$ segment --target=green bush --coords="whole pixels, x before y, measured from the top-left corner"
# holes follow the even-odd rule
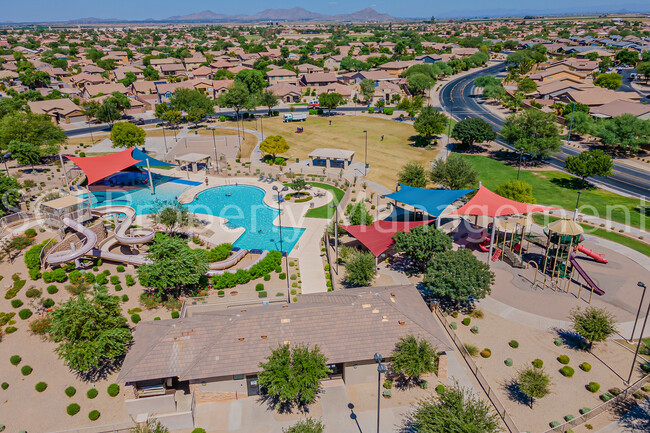
[[[55,281],[61,283],[66,281],[67,280],[67,276],[66,272],[64,268],[58,268],[52,271],[52,275],[53,281]]]
[[[259,292],[259,291],[263,291],[264,289],[264,284],[260,283],[258,283],[255,288],[255,290]]]
[[[267,292],[265,291],[261,291],[259,292],[258,293],[258,298],[266,298],[267,296]]]
[[[383,384],[383,387],[386,389],[392,389],[393,381],[389,379],[386,379]]]
[[[19,308],[23,305],[23,301],[19,299],[12,299],[11,304],[13,308]]]
[[[41,296],[42,292],[39,290],[35,288],[30,288],[25,292],[25,296],[29,298],[36,298]]]
[[[564,366],[559,370],[562,375],[569,378],[573,376],[575,372],[573,368],[569,366]]]
[[[121,296],[121,301],[124,303],[129,301],[129,299],[128,294],[127,296],[126,294]]]
[[[74,387],[70,386],[66,388],[64,392],[69,398],[73,397],[76,393],[76,389]]]
[[[565,416],[564,415],[564,419],[567,423],[568,422],[572,420],[576,418],[573,415],[569,414]]]
[[[616,387],[613,387],[608,390],[610,394],[612,394],[614,396],[618,396],[622,392],[620,388]]]
[[[95,275],[91,272],[87,272],[83,274],[84,276],[84,281],[90,284],[91,284],[95,283],[96,279]]]
[[[53,299],[49,298],[45,298],[41,300],[41,304],[45,309],[50,308],[54,306],[55,302]]]
[[[229,256],[232,251],[232,244],[228,243],[223,243],[207,251],[206,250],[206,255],[209,262],[217,262],[225,260]]]
[[[10,357],[10,363],[15,366],[17,366],[22,360],[22,358],[18,355],[14,355]]]
[[[154,317],[153,321],[154,319],[154,321],[158,321],[162,319],[159,317]]]
[[[558,421],[553,421],[549,423],[550,427],[554,428],[558,427],[561,423]]]
[[[172,311],[171,314],[171,318],[174,319],[178,319],[180,317],[180,313],[177,311]]]
[[[122,287],[120,284],[116,284],[114,287],[114,290],[117,291],[122,291],[123,288]]]
[[[420,388],[425,390],[428,389],[428,381],[426,380],[422,380],[419,384]]]
[[[591,411],[591,409],[587,407],[584,407],[580,409],[579,412],[583,415]]]
[[[119,277],[116,275],[112,275],[114,276],[110,276],[110,283],[114,285],[117,284],[119,284]]]
[[[293,281],[297,280],[297,275],[295,274],[291,274],[290,279]],[[329,278],[329,276],[326,277]]]
[[[191,433],[206,433],[205,429],[201,428],[197,428],[193,429]]]
[[[368,110],[369,115],[370,114],[373,114],[375,110],[374,107],[370,107]]]
[[[73,416],[77,414],[80,410],[80,406],[78,404],[74,403],[71,404],[66,407],[66,412],[69,414],[67,415]]]
[[[107,393],[108,393],[110,397],[115,397],[119,394],[120,390],[120,388],[118,384],[114,383],[110,385],[109,385],[107,389]]]
[[[279,274],[279,279],[281,280],[285,280],[286,278],[286,273],[283,272]]]
[[[117,272],[125,272],[125,267],[122,265],[118,265],[116,269],[117,269]]]
[[[600,388],[600,384],[596,382],[591,382],[587,385],[587,389],[591,392],[594,393],[598,392]]]
[[[453,330],[456,330],[457,328],[457,324],[456,322],[452,322],[451,321],[450,326]]]
[[[125,282],[128,287],[135,285],[135,281],[134,277],[129,274],[126,274],[125,277]]]
[[[559,347],[560,346],[562,346],[563,342],[563,340],[559,338],[558,338],[554,340],[554,344]]]
[[[139,314],[132,314],[130,317],[132,322],[135,324],[139,323],[141,320],[141,318]]]
[[[97,397],[98,395],[99,394],[97,389],[96,388],[92,388],[88,390],[86,395],[89,399],[93,399]]]
[[[97,410],[93,410],[89,412],[88,417],[91,421],[96,421],[100,416],[100,412]]]
[[[470,332],[472,332],[474,334],[478,334],[479,332],[479,327],[476,325],[475,325],[471,327]]]
[[[469,317],[467,317],[465,318],[460,322],[464,325],[468,327],[471,322],[471,319]]]
[[[217,291],[218,296],[224,296],[225,294],[224,290],[218,290],[218,293]]]
[[[17,331],[17,328],[13,326],[10,326],[6,328],[5,331],[6,334],[11,334]]]
[[[33,368],[31,366],[27,365],[26,365],[21,368],[21,373],[23,376],[27,376],[31,374],[33,372]]]
[[[592,368],[590,364],[586,362],[584,362],[579,365],[579,368],[586,372],[589,372],[591,369]]]
[[[392,391],[390,390],[384,390],[382,394],[383,394],[384,397],[386,397],[390,398],[392,395]]]
[[[47,290],[48,294],[52,295],[57,293],[58,292],[58,288],[54,285],[49,285],[46,290]]]
[[[519,345],[518,341],[514,340],[512,340],[509,342],[509,346],[512,348],[516,348],[515,349],[519,347]]]
[[[47,388],[47,383],[43,382],[38,382],[35,386],[35,390],[40,393],[41,392],[45,391]]]
[[[513,364],[513,360],[511,358],[507,358],[504,362],[506,366],[511,367]]]
[[[31,309],[25,308],[21,310],[20,310],[18,314],[21,319],[24,320],[25,320],[31,317],[32,315]]]
[[[602,401],[606,402],[614,398],[610,393],[605,393],[601,395],[600,398]]]
[[[384,114],[387,115],[393,115],[394,109],[392,108],[384,108],[383,111]]]
[[[484,358],[489,358],[491,355],[491,351],[489,348],[485,348],[480,352],[480,356]]]
[[[535,359],[532,363],[532,365],[536,368],[542,368],[543,366],[543,361],[540,359]]]
[[[4,390],[8,389],[9,385],[7,382],[2,382],[2,385],[1,383],[0,387]]]
[[[263,276],[264,280],[265,281],[269,281],[271,278],[270,274],[267,274]]]
[[[557,359],[561,364],[565,365],[569,364],[570,360],[568,356],[566,355],[560,355]]]

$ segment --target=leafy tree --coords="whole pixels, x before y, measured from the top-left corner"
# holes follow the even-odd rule
[[[622,76],[617,73],[603,73],[598,75],[594,81],[595,85],[609,89],[614,90],[618,89],[622,84]]]
[[[632,66],[636,65],[639,61],[639,53],[633,50],[632,51],[625,49],[620,51],[616,54],[615,59],[621,64],[626,64]]]
[[[368,79],[363,79],[360,83],[360,93],[366,102],[366,103],[370,103],[374,96],[375,92],[375,81]]]
[[[24,165],[31,165],[32,167],[36,164],[40,162],[41,156],[40,152],[37,146],[33,145],[33,144],[16,141],[11,141],[8,148],[9,152],[11,152],[13,158],[17,160],[19,164]]]
[[[21,197],[19,192],[20,186],[16,178],[6,175],[3,170],[0,174],[0,197],[4,197],[0,202],[0,217],[5,215],[7,211],[16,209],[15,207]]]
[[[436,368],[436,362],[438,357],[436,348],[427,340],[423,338],[417,338],[413,335],[409,335],[401,338],[396,344],[391,356],[391,367],[394,372],[406,376],[411,380],[417,381],[421,375],[435,372]]]
[[[355,252],[345,263],[345,279],[346,283],[353,287],[361,287],[370,285],[377,274],[375,256],[369,252]]]
[[[504,125],[501,130],[501,134],[507,141],[515,146],[520,151],[542,158],[548,157],[551,153],[559,150],[561,146],[561,142],[559,134],[559,130],[552,114],[533,109],[529,109],[517,114],[510,115],[506,120]]]
[[[120,122],[115,124],[111,130],[111,135],[112,147],[127,148],[140,145],[140,146],[144,146],[146,134],[143,129],[134,124],[127,122]]]
[[[100,367],[104,364],[112,361],[125,354],[132,340],[131,332],[127,326],[126,319],[121,313],[119,298],[108,294],[105,288],[99,288],[89,296],[82,294],[59,305],[51,314],[50,336],[54,342],[59,343],[55,351],[68,365],[71,369],[86,372]]]
[[[409,89],[413,94],[420,93],[418,94],[425,93],[429,89],[435,85],[436,80],[429,76],[422,73],[415,73],[407,76],[407,81]]]
[[[214,112],[213,102],[203,93],[194,89],[178,88],[174,93],[168,104],[175,109],[181,111],[188,113],[194,109],[200,109],[204,111],[206,115]]]
[[[187,121],[194,123],[197,128],[199,122],[206,117],[207,114],[204,108],[191,108],[188,113],[186,117]]]
[[[431,180],[435,183],[446,189],[453,190],[465,189],[475,187],[478,183],[478,172],[469,161],[456,154],[451,153],[445,162],[441,159],[435,159],[429,175]]]
[[[606,341],[609,337],[617,332],[615,319],[613,315],[605,309],[590,306],[584,309],[578,308],[571,310],[570,315],[573,325],[575,331],[589,342],[590,348],[596,342]]]
[[[21,111],[27,111],[28,109],[27,101],[17,95],[16,97],[8,97],[0,99],[0,120],[6,115],[10,113]]]
[[[163,113],[159,119],[168,122],[171,126],[176,125],[180,123],[181,122],[183,118],[182,113],[178,110],[168,107]]]
[[[455,139],[460,140],[463,147],[468,147],[476,143],[480,143],[495,140],[496,138],[496,134],[487,122],[480,118],[468,118],[462,120],[454,125],[450,136]]]
[[[550,381],[549,376],[545,373],[543,369],[531,366],[524,368],[518,372],[517,383],[519,390],[530,399],[530,406],[533,407],[534,398],[535,399],[543,398],[550,393]]]
[[[471,295],[474,299],[481,299],[490,293],[494,277],[488,265],[479,261],[467,248],[455,251],[446,251],[438,253],[429,261],[423,283],[424,287],[431,293],[432,297],[439,299],[452,305],[467,304]]]
[[[422,110],[420,114],[415,120],[414,125],[415,130],[429,143],[432,137],[443,132],[448,122],[448,118],[441,112],[431,106],[425,106]]]
[[[338,93],[334,92],[330,93],[324,92],[319,95],[319,105],[328,109],[328,113],[331,113],[331,109],[336,109],[340,105],[346,102],[345,101],[342,95]]]
[[[220,105],[231,108],[236,112],[237,120],[241,109],[249,104],[251,99],[251,95],[246,85],[236,83],[234,86],[230,88],[224,93],[221,94],[217,100]]]
[[[168,231],[174,232],[178,228],[189,227],[195,225],[191,214],[186,207],[182,206],[178,201],[172,200],[155,200],[152,212],[149,216],[154,223],[164,225]]]
[[[423,99],[421,95],[414,95],[411,99],[404,97],[396,106],[397,109],[407,112],[408,116],[412,118],[422,109]]]
[[[277,154],[281,154],[285,152],[290,148],[285,138],[279,135],[274,136],[268,136],[265,140],[260,143],[260,150],[268,154],[272,155],[273,159],[275,159]]]
[[[374,219],[368,212],[364,203],[360,202],[353,205],[348,205],[348,208],[346,210],[346,215],[348,216],[350,225],[369,225],[373,224]]]
[[[568,172],[581,178],[584,184],[586,184],[586,178],[596,176],[601,176],[603,177],[612,175],[613,164],[611,156],[598,149],[595,150],[585,151],[576,156],[567,156],[565,163],[565,168]]]
[[[150,246],[148,258],[154,263],[142,265],[138,269],[139,280],[144,286],[158,289],[158,294],[173,292],[177,295],[184,288],[195,286],[204,278],[204,274],[208,271],[208,261],[203,250],[190,248],[185,240],[177,237],[171,237],[164,235],[158,235]]]
[[[418,266],[422,268],[437,254],[450,250],[452,247],[452,239],[442,231],[435,228],[429,225],[423,225],[421,226],[413,227],[410,231],[398,232],[392,237],[395,241],[394,246],[395,250],[402,252],[414,262]]]
[[[410,161],[403,165],[398,174],[398,180],[400,184],[420,188],[425,188],[428,182],[427,172],[421,163],[416,161]]]
[[[242,84],[248,91],[251,95],[255,94],[259,94],[262,90],[268,86],[268,82],[265,79],[264,75],[261,71],[253,69],[244,69],[237,73],[234,79],[236,84]]]
[[[598,66],[601,73],[603,73],[607,71],[612,65],[613,64],[612,60],[608,57],[603,57],[600,61]]]
[[[457,383],[450,387],[444,387],[439,395],[433,394],[419,401],[406,422],[405,431],[410,431],[426,433],[447,433],[452,432],[475,433],[496,433],[501,431],[500,423],[496,415],[488,404],[476,396],[472,390],[459,387]]]
[[[127,72],[124,78],[118,81],[121,83],[126,87],[128,88],[131,84],[137,81],[137,76],[132,72]]]
[[[572,131],[582,135],[590,134],[594,131],[595,127],[595,121],[589,114],[582,111],[575,111],[575,113],[566,115],[565,118],[568,121]],[[573,122],[570,121],[573,116]]]
[[[12,141],[30,143],[38,147],[42,156],[52,155],[58,153],[59,148],[59,144],[64,142],[67,138],[65,132],[58,126],[53,124],[48,115],[19,112],[13,112],[4,116],[0,121],[0,148],[7,149],[9,145]]]
[[[496,77],[492,75],[482,75],[484,76],[477,77],[474,81],[474,85],[477,87],[486,87],[490,85],[495,85],[493,86],[501,85],[501,80]]]
[[[509,180],[495,189],[495,193],[503,197],[520,202],[534,204],[536,200],[533,195],[533,189],[531,185],[523,181],[517,180]]]
[[[650,142],[650,120],[643,120],[631,114],[627,114],[608,119],[603,119],[598,122],[595,129],[594,134],[599,137],[604,144],[611,146],[618,146],[625,152],[637,152],[641,146]]]
[[[150,81],[155,81],[160,79],[159,72],[154,68],[150,65],[148,65],[143,71],[143,73],[145,80]]]
[[[637,65],[636,68],[637,73],[644,77],[646,81],[646,84],[650,77],[650,61],[645,61],[647,62],[642,62]]]
[[[496,85],[489,84],[491,85],[486,85],[483,89],[483,96],[487,99],[499,100],[504,98],[507,93],[504,87],[500,84],[494,84]]]
[[[320,420],[315,420],[312,418],[308,418],[298,421],[297,423],[286,429],[283,428],[282,433],[323,433],[325,428],[323,424]],[[285,46],[281,48],[286,48]]]
[[[525,93],[531,93],[537,90],[537,83],[528,77],[525,77],[518,82],[517,87],[518,90]]]
[[[296,404],[300,406],[306,406],[314,402],[321,389],[321,380],[326,377],[330,370],[327,367],[327,359],[316,345],[312,350],[306,345],[297,345],[292,348],[287,345],[281,345],[271,351],[270,355],[266,357],[266,362],[259,363],[260,371],[258,378],[261,389],[281,407],[290,407]]]
[[[303,177],[296,177],[293,182],[289,184],[290,188],[297,192],[299,192],[305,189],[306,187],[306,183]]]
[[[268,113],[270,117],[272,114],[272,109],[279,104],[279,98],[270,90],[264,89],[260,95],[259,101],[260,105],[268,108]]]

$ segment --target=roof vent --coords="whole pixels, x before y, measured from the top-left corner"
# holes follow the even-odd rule
[[[239,336],[238,341],[242,342],[245,341],[245,337],[240,337]]]
[[[387,316],[382,316],[382,322],[388,322],[388,320]]]
[[[283,303],[282,308],[288,308],[288,304],[284,304]]]
[[[266,335],[262,335],[261,338],[262,340],[266,340],[267,338],[267,336]]]
[[[289,318],[285,318],[281,319],[281,323],[283,324],[292,322],[291,321],[291,319]]]
[[[380,311],[376,308],[372,310],[373,315],[374,314],[378,314],[379,312]]]
[[[399,320],[398,323],[400,326],[404,326],[405,325],[405,321],[403,320]]]
[[[371,307],[371,304],[362,304],[362,308],[366,309]]]
[[[240,312],[243,312],[241,313],[248,311],[245,309],[246,308],[240,310]]]

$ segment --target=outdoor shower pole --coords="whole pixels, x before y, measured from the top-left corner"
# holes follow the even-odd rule
[[[639,281],[637,285],[643,288],[642,296],[640,302],[638,310],[636,316],[631,336],[627,342],[632,343],[634,336],[634,334],[640,313],[644,299],[647,287],[643,282]],[[642,338],[642,335],[639,337]]]
[[[650,314],[650,303],[649,303],[641,330],[640,336],[638,340],[637,346],[635,351],[635,355],[632,363],[628,379],[626,383],[627,384],[629,385],[634,369],[634,368],[640,347],[640,346],[647,321]]]

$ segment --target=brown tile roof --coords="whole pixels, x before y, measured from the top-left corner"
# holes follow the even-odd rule
[[[399,338],[411,334],[426,338],[440,350],[451,350],[445,334],[432,315],[415,286],[401,286],[351,289],[335,292],[301,295],[298,302],[285,306],[271,306],[249,307],[242,311],[223,310],[198,314],[184,319],[142,322],[137,326],[134,336],[134,344],[126,358],[118,378],[119,383],[176,377],[182,380],[199,380],[207,378],[257,372],[259,363],[280,343],[318,345],[331,363],[371,360],[375,352],[390,354]]]

